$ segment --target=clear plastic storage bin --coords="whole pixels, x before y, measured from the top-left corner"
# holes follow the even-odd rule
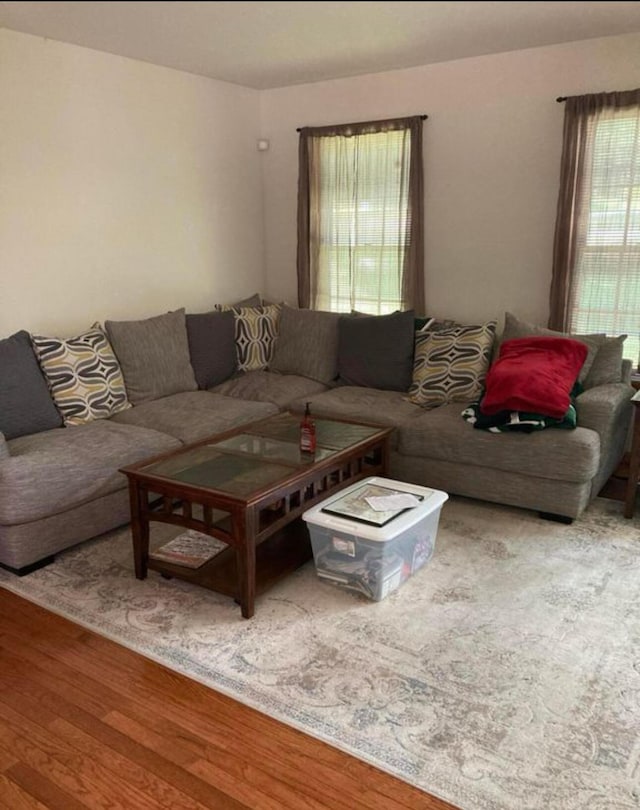
[[[430,559],[433,553],[441,508],[449,496],[444,492],[380,477],[371,477],[348,487],[302,514],[309,530],[317,574],[323,580],[379,601],[395,590]],[[418,501],[414,506],[391,505],[385,511],[376,511],[367,499],[386,498],[400,495],[411,495]]]

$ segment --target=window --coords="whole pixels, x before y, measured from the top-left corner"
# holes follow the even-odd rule
[[[354,309],[371,314],[385,314],[401,309],[423,309],[422,184],[422,118],[406,119],[301,130],[298,224],[298,261],[299,305],[317,309],[344,312]]]
[[[628,334],[624,347],[624,356],[631,359],[638,368],[640,364],[640,90],[621,93],[609,93],[567,99],[561,187],[554,259],[554,280],[552,284],[552,315],[558,316],[563,303],[558,304],[558,290],[566,290],[566,310],[563,321],[553,325],[575,333]],[[562,271],[567,273],[562,282]]]

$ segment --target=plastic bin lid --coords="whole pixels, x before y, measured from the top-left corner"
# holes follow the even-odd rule
[[[310,523],[380,541],[386,541],[398,535],[442,506],[449,496],[444,492],[406,483],[378,477],[372,477],[356,483],[348,487],[304,513],[302,518]],[[414,496],[418,502],[415,506],[392,506],[385,510],[374,509],[368,499],[408,494]]]

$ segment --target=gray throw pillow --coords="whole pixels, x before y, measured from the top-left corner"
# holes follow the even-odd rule
[[[269,365],[269,370],[285,374],[295,374],[328,384],[335,380],[337,373],[338,331],[339,313],[318,310],[298,309],[283,305],[280,316],[279,332],[273,357]]]
[[[221,312],[214,311],[200,314],[186,314],[186,325],[191,363],[198,387],[205,390],[225,381],[232,376],[236,369],[235,319],[233,311]]]
[[[120,363],[129,400],[133,405],[181,392],[196,390],[197,385],[190,359],[184,308],[140,321],[105,321],[105,327],[112,346]]]
[[[583,388],[592,387],[586,383],[591,368],[596,359],[601,341],[606,337],[602,334],[583,335],[579,334],[570,334],[552,330],[521,320],[511,313],[506,311],[504,331],[500,342],[510,339],[532,336],[564,337],[578,340],[586,344],[588,348],[588,353],[578,376],[578,381],[583,384]],[[499,349],[497,341],[495,358]]]
[[[383,316],[343,316],[339,318],[338,331],[338,365],[339,381],[343,384],[389,390],[407,391],[412,381],[414,342],[414,310],[398,312]]]
[[[0,461],[10,456],[9,450],[4,434],[0,433]]]
[[[0,341],[0,378],[3,382],[0,386],[0,430],[7,440],[21,436],[61,427],[62,419],[54,404],[32,346],[29,333],[23,330],[7,338]]]
[[[598,351],[584,382],[584,388],[588,389],[601,385],[620,382],[622,377],[623,345],[627,335],[623,335],[616,337],[598,337]]]

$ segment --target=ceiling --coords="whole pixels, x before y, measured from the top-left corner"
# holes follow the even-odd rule
[[[170,67],[258,89],[265,89],[384,71],[518,49],[640,31],[640,2],[401,2],[333,2],[241,2],[81,2],[0,2],[0,23],[2,27]]]

